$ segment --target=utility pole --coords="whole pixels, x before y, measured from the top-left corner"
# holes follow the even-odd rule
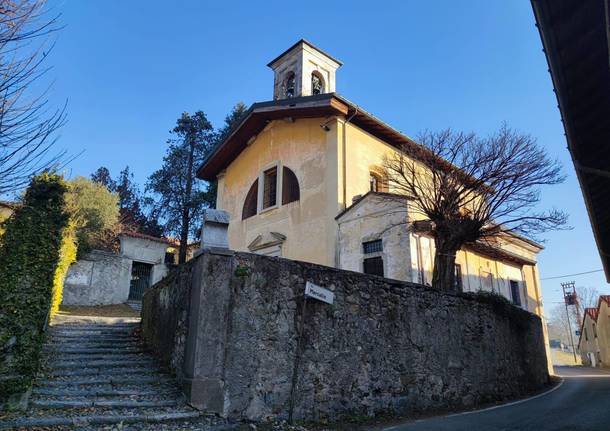
[[[575,288],[575,281],[561,283],[561,285],[563,290],[565,307],[569,333],[575,364],[577,361],[574,342],[572,333],[573,331],[571,324],[569,313],[569,306],[575,306],[577,313],[578,327],[580,330],[581,324],[580,313],[578,304],[578,300]]]

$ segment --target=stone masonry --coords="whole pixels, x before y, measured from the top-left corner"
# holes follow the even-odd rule
[[[145,339],[181,379],[189,402],[199,409],[235,419],[264,420],[274,418],[314,419],[339,419],[343,415],[372,415],[384,412],[403,414],[436,410],[451,410],[519,396],[541,388],[549,382],[541,323],[538,317],[492,295],[443,293],[428,287],[279,258],[242,253],[221,253],[205,252],[146,292],[143,307],[143,328]],[[335,299],[332,305],[309,298],[304,301],[304,289],[307,281],[334,291]]]

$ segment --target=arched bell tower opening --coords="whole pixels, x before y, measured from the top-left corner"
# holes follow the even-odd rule
[[[274,100],[313,95],[335,92],[335,78],[336,70],[343,64],[305,40],[302,39],[267,65],[274,71]]]

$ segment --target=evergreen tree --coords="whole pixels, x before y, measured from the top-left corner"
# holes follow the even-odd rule
[[[248,109],[246,105],[242,102],[238,102],[232,109],[232,111],[225,117],[224,124],[222,128],[217,131],[215,138],[215,144],[218,144],[228,137],[230,133],[239,123],[245,115]]]
[[[178,235],[180,239],[179,263],[184,263],[186,259],[188,240],[190,235],[194,235],[200,226],[192,221],[200,219],[203,208],[213,206],[214,202],[208,186],[204,182],[195,180],[196,170],[203,162],[211,150],[215,142],[215,136],[212,126],[202,111],[198,111],[194,114],[183,113],[170,133],[172,136],[168,141],[169,146],[163,159],[163,166],[149,177],[146,188],[153,195],[148,201],[152,209],[152,214],[158,215],[162,225],[167,233]]]
[[[147,219],[142,210],[140,194],[137,185],[134,180],[133,176],[128,165],[120,173],[116,183],[115,190],[119,197],[120,214],[121,222],[125,227],[131,230],[142,231],[146,223]]]
[[[216,132],[214,136],[214,147],[221,144],[230,134],[233,130],[241,121],[244,117],[248,109],[246,105],[242,102],[238,102],[233,108],[232,110],[225,118],[223,127]],[[217,181],[209,181],[208,190],[208,194],[211,208],[215,208],[216,204],[217,190]]]
[[[103,166],[97,169],[90,177],[91,180],[104,186],[110,191],[112,192],[116,191],[116,182],[112,178],[109,169]]]
[[[98,168],[91,176],[91,180],[105,186],[108,190],[117,194],[119,199],[119,220],[122,230],[127,230],[139,232],[154,236],[163,236],[163,229],[159,224],[154,214],[147,216],[143,210],[143,197],[128,165],[119,173],[119,177],[116,180],[112,178],[109,170],[105,167]]]

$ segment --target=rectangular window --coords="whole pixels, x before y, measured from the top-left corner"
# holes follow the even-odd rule
[[[377,240],[365,242],[363,244],[363,250],[364,254],[369,254],[373,253],[382,252],[383,248],[382,247],[382,241],[383,240],[379,239]]]
[[[365,274],[369,274],[373,275],[384,276],[383,261],[382,257],[373,257],[371,258],[365,258],[363,268]]]
[[[277,201],[277,167],[273,167],[273,168],[266,170],[263,175],[264,179],[263,198],[263,209],[275,206]]]
[[[588,335],[587,328],[584,328],[584,330],[585,340],[588,341]]]
[[[511,280],[510,279],[510,284],[512,300],[515,305],[520,306],[521,306],[521,299],[519,286],[519,282]]]
[[[456,287],[460,292],[462,289],[462,274],[461,265],[459,264],[455,264],[455,283]]]
[[[164,263],[172,265],[175,264],[175,254],[172,252],[166,252],[165,254]]]

